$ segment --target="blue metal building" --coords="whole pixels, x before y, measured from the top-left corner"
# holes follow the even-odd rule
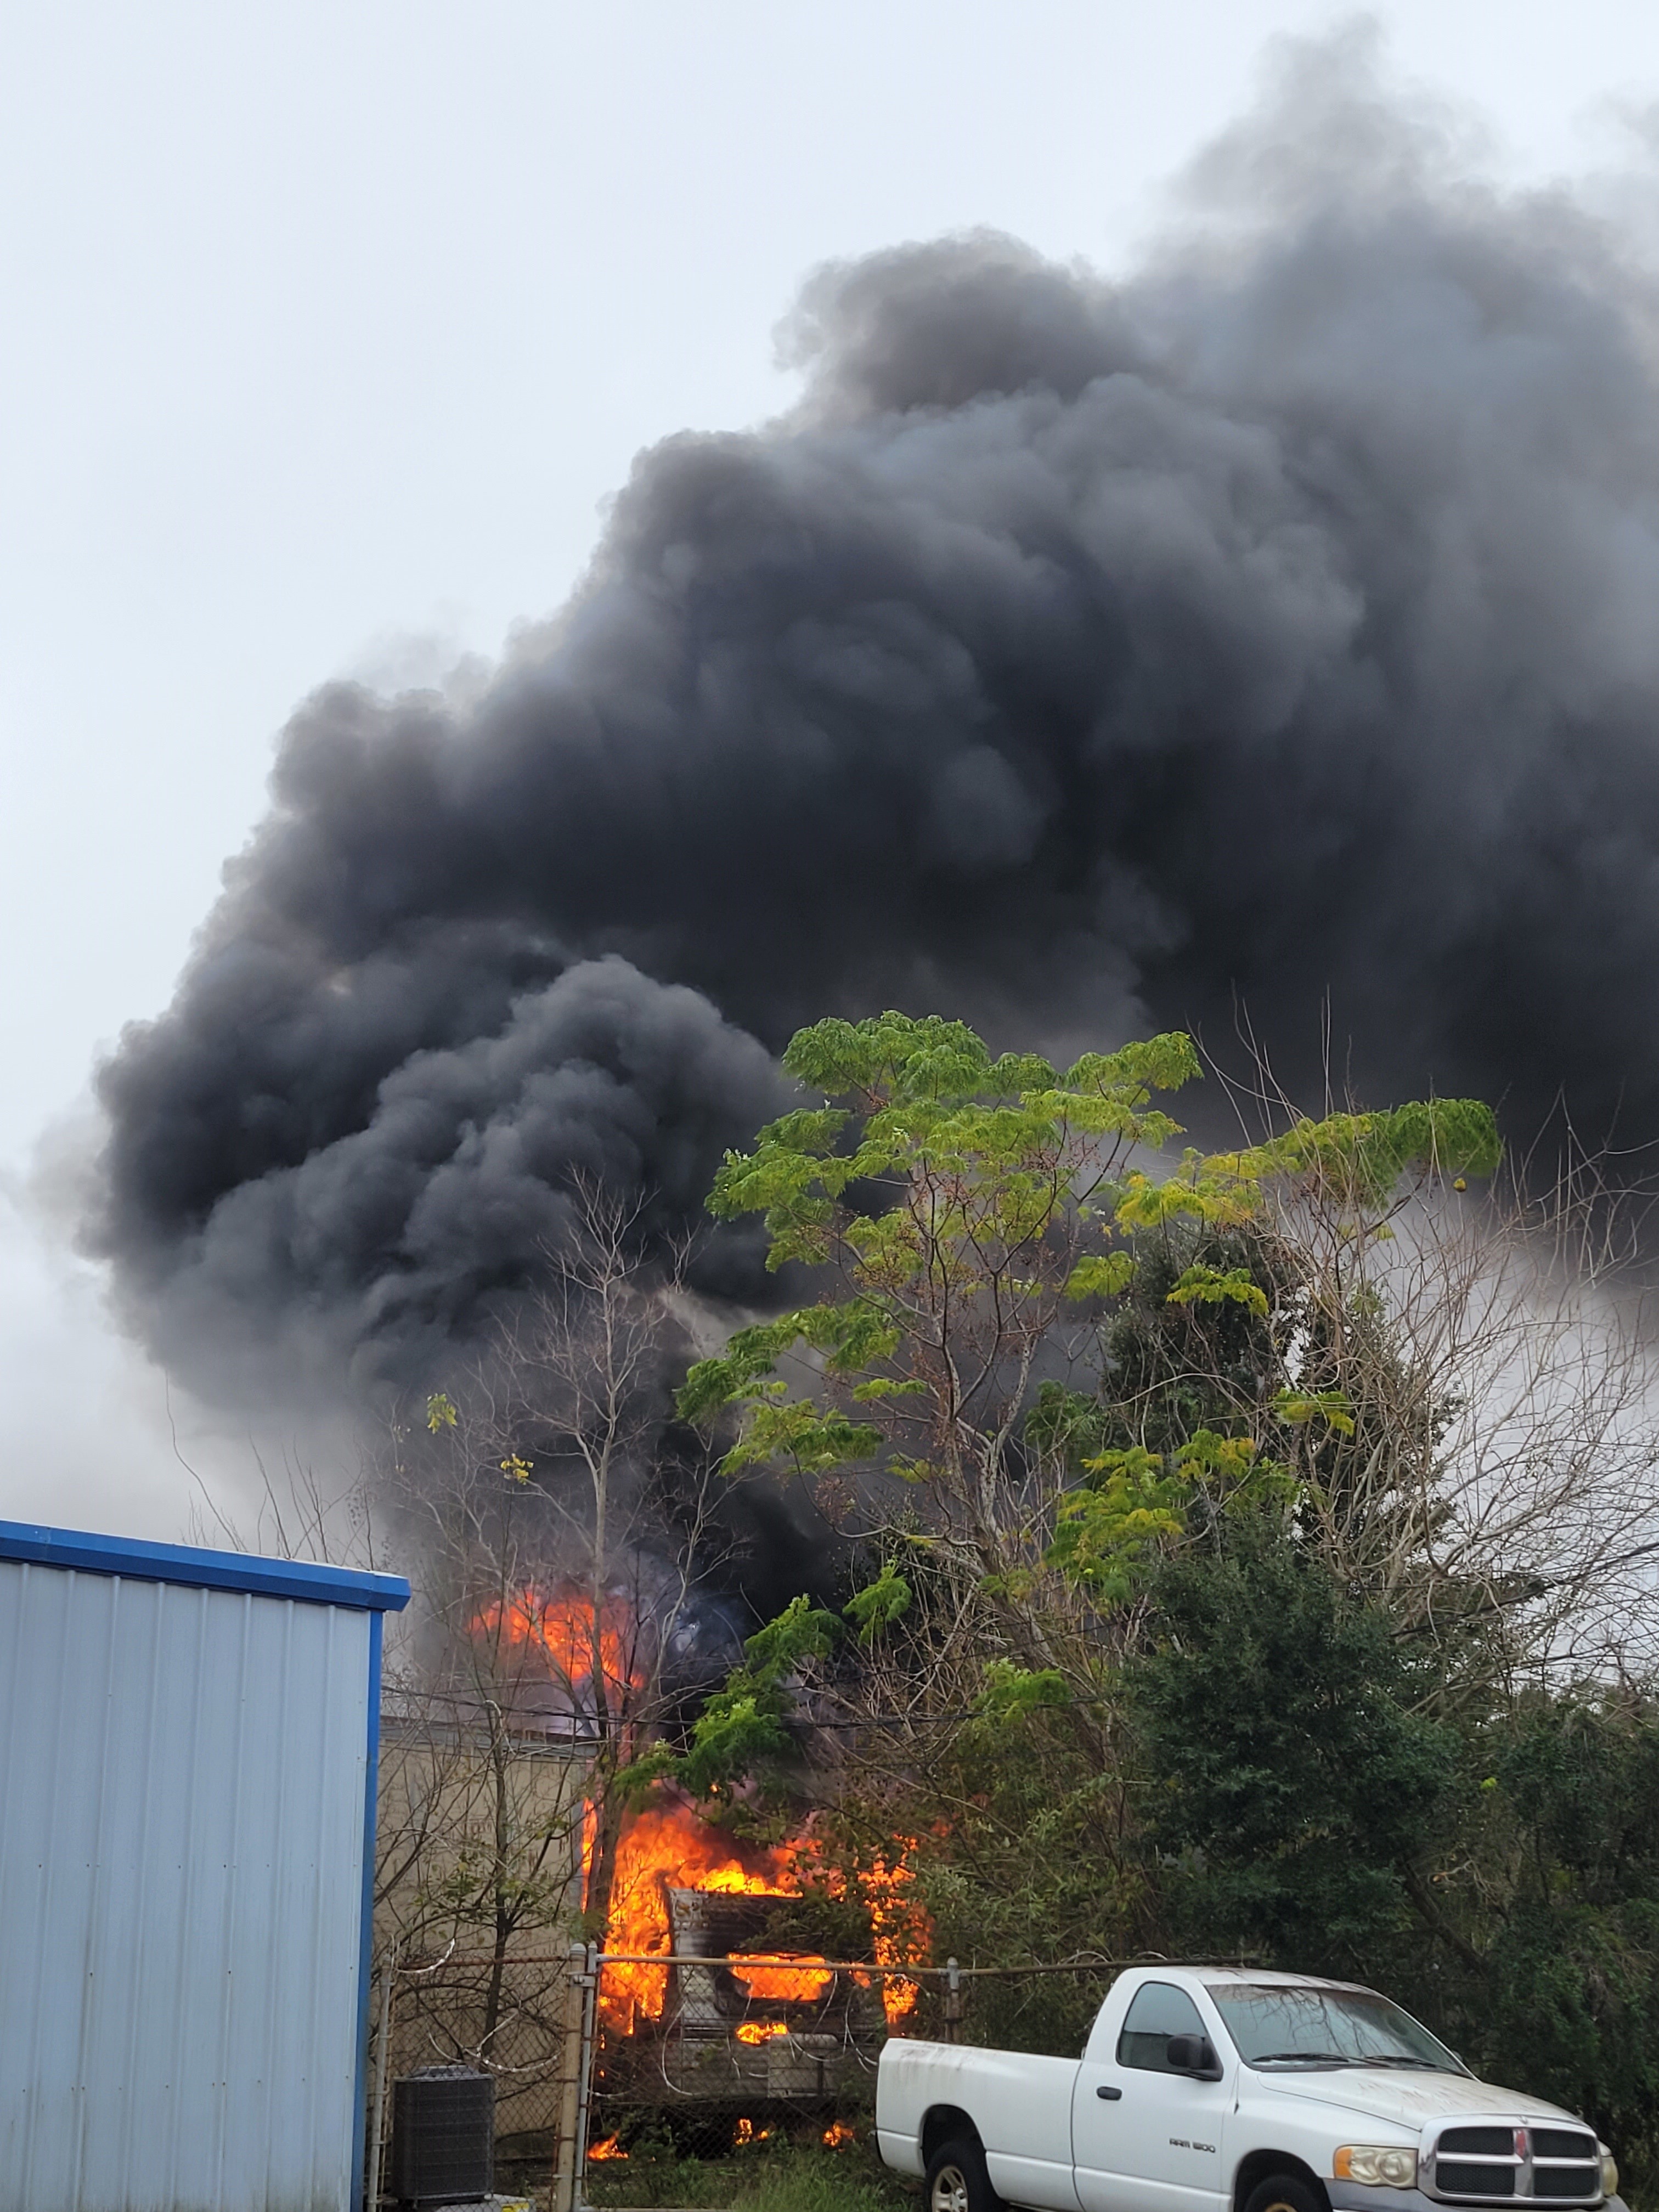
[[[343,2212],[359,2203],[382,1616],[408,1602],[402,1580],[318,1565],[0,1523],[0,2212]]]

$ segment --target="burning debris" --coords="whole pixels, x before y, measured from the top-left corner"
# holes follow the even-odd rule
[[[708,1948],[710,1925],[698,1899],[798,1898],[797,1847],[787,1845],[745,1851],[676,1801],[665,1800],[633,1816],[622,1831],[608,1909],[605,1949],[638,1960],[648,1954]],[[600,1999],[603,2016],[623,2033],[631,2033],[640,2020],[661,2021],[668,2000],[670,1968],[640,1963],[608,1968]],[[745,2000],[770,1996],[804,2002],[821,1995],[829,1980],[812,1964],[748,1956],[729,1959],[729,1973]],[[751,1912],[729,1921],[742,1946],[742,1930],[757,1923]],[[727,1951],[709,1953],[727,1961]]]
[[[623,1956],[603,1969],[598,2001],[605,2044],[601,2094],[656,2104],[693,2097],[721,2100],[738,2095],[819,2104],[864,2070],[884,2033],[915,2005],[916,1984],[850,1970],[823,1957],[769,1942],[769,1926],[801,1895],[802,1874],[814,1855],[811,1836],[763,1850],[744,1847],[711,1828],[688,1807],[667,1798],[636,1814],[623,1830],[604,1948]],[[877,1963],[902,1963],[925,1954],[931,1932],[924,1912],[902,1893],[910,1871],[898,1858],[862,1891],[871,1905]]]
[[[707,1948],[707,1924],[698,1917],[700,1898],[797,1899],[801,1895],[800,1869],[813,1856],[810,1836],[775,1846],[744,1850],[677,1801],[665,1799],[632,1817],[623,1831],[609,1908],[605,1948],[633,1956]],[[879,1857],[859,1878],[860,1894],[871,1917],[874,1963],[894,1967],[927,1958],[932,1929],[924,1909],[907,1893],[915,1874],[903,1853],[915,1850],[915,1839],[901,1839],[894,1856]],[[831,1980],[818,1960],[743,1954],[740,1948],[723,1953],[734,1980],[749,1998],[805,2003],[824,1996]],[[664,2014],[669,1970],[647,1964],[610,1969],[605,2006],[614,2022],[630,2029],[636,2014],[655,2021]],[[915,2008],[916,1984],[896,1976],[884,1978],[883,2005],[890,2021],[902,2018]]]
[[[596,1606],[591,1594],[567,1584],[548,1595],[531,1585],[504,1599],[492,1598],[483,1604],[470,1624],[474,1637],[499,1643],[508,1650],[532,1656],[544,1668],[554,1688],[580,1711],[591,1706],[595,1683],[612,1703],[617,1692],[642,1688],[645,1678],[638,1650],[638,1632],[632,1610],[622,1598],[607,1593]]]
[[[860,1876],[860,1892],[872,1918],[873,1958],[879,1966],[893,1967],[926,1959],[930,1947],[932,1929],[927,1915],[911,1891],[915,1870],[908,1856],[918,1848],[917,1838],[899,1838],[893,1856],[878,1856]],[[897,2024],[915,2009],[919,1984],[890,1974],[882,1980],[882,2002],[890,2026]]]

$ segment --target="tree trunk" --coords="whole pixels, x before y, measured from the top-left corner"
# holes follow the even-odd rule
[[[492,1728],[492,1753],[495,1790],[494,1938],[480,2052],[489,2050],[499,2024],[506,1958],[515,1917],[508,1901],[507,1878],[513,1855],[513,1844],[507,1750],[499,1725]]]
[[[597,1762],[590,1780],[594,1815],[581,1929],[587,1941],[603,1945],[606,1936],[621,1833],[626,1810],[611,1783],[608,1759]]]

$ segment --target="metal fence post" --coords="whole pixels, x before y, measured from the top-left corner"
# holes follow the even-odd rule
[[[377,2212],[382,2192],[384,2159],[384,2113],[394,1982],[398,1970],[400,1945],[394,1943],[389,1958],[385,1961],[375,2062],[372,2114],[369,2121],[368,2167],[368,2212]]]
[[[952,2045],[959,2040],[963,2006],[960,1969],[957,1960],[952,1956],[946,1960],[946,1985],[944,2010],[945,2039]]]
[[[596,1943],[586,1946],[582,1986],[583,1997],[576,2145],[575,2212],[582,2212],[591,2110],[601,1954]]]
[[[580,1943],[571,1945],[562,2002],[556,2167],[552,2212],[575,2212],[579,2190],[580,2140],[584,2133],[580,2115],[583,2075],[583,2051],[586,2004],[586,1978],[587,1948]]]

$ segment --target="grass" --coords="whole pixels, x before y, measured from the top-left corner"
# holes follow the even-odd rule
[[[609,2212],[648,2212],[648,2208],[707,2208],[707,2212],[918,2212],[915,2183],[908,2183],[879,2163],[873,2144],[862,2140],[836,2151],[796,2145],[765,2146],[714,2160],[652,2155],[589,2170],[586,2201]],[[1650,2194],[1626,2195],[1632,2212],[1659,2212],[1659,2205]]]
[[[787,2152],[774,2159],[759,2161],[752,2179],[746,2179],[732,2204],[744,2212],[914,2212],[912,2199],[897,2176],[880,2164],[872,2149],[860,2144],[839,2151],[806,2150]]]
[[[609,2169],[588,2169],[586,2199],[597,2208],[718,2208],[718,2212],[914,2212],[913,2197],[902,2180],[880,2164],[872,2145],[860,2142],[837,2150],[798,2146],[764,2147],[714,2161],[660,2156],[618,2161]]]

